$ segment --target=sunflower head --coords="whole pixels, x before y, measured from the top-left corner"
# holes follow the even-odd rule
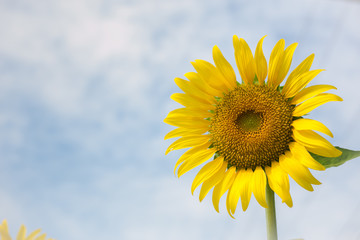
[[[201,59],[192,63],[196,71],[185,74],[187,80],[176,78],[175,82],[184,93],[176,93],[171,96],[172,99],[184,106],[169,113],[164,122],[177,127],[166,135],[164,139],[180,137],[168,147],[166,154],[173,150],[189,148],[179,159],[175,166],[180,175],[206,162],[195,178],[192,185],[192,192],[201,184],[200,201],[213,189],[213,205],[218,212],[220,198],[227,192],[226,206],[230,216],[234,215],[240,197],[243,210],[247,209],[252,193],[262,207],[267,207],[265,199],[266,183],[288,206],[292,206],[289,181],[290,175],[301,187],[313,192],[313,186],[321,183],[313,177],[309,169],[324,170],[323,166],[311,157],[310,152],[327,157],[335,157],[341,155],[340,151],[315,131],[323,133],[332,137],[332,133],[319,121],[302,117],[324,103],[332,101],[343,101],[336,95],[324,92],[336,88],[330,85],[317,85],[306,87],[309,83],[321,70],[310,70],[314,57],[314,53],[307,58],[288,75],[293,55],[297,44],[292,44],[285,49],[285,40],[278,41],[271,53],[268,64],[262,50],[263,37],[259,42],[254,55],[245,41],[234,35],[233,40],[235,52],[235,59],[241,78],[239,83],[232,67],[224,57],[216,45],[213,49],[214,65]],[[287,76],[284,86],[280,85]]]
[[[46,238],[46,234],[40,234],[41,230],[40,229],[36,230],[31,233],[26,237],[26,227],[23,225],[22,225],[17,235],[17,240],[33,240],[31,239],[38,240],[56,240],[52,238]],[[2,220],[4,221],[0,224],[0,232],[1,240],[12,240],[12,239],[9,232],[8,225],[6,220]]]
[[[288,150],[288,145],[292,139],[291,132],[292,112],[293,108],[283,96],[281,93],[265,85],[239,85],[232,91],[224,95],[218,103],[213,116],[210,120],[210,127],[209,132],[212,136],[211,141],[213,145],[229,164],[238,168],[251,169],[255,170],[257,166],[265,167],[270,166],[272,161],[278,160],[279,156]]]

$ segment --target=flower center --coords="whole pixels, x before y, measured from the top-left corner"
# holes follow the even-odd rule
[[[225,95],[218,103],[213,116],[210,121],[210,131],[212,144],[231,166],[235,166],[238,168],[250,168],[254,169],[258,166],[271,166],[271,161],[278,161],[280,155],[285,153],[288,149],[288,145],[292,140],[292,131],[291,127],[293,107],[279,91],[275,90],[268,86],[250,85],[246,85],[242,84],[237,87]]]
[[[237,118],[235,122],[236,122],[237,126],[244,130],[245,131],[254,131],[259,130],[260,127],[262,122],[262,115],[263,114],[252,111],[246,111],[248,112],[241,113]]]

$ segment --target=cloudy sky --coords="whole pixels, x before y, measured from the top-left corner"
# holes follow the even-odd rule
[[[293,61],[293,67],[312,53],[316,53],[313,68],[327,69],[314,80],[315,84],[331,84],[338,87],[337,94],[344,98],[343,102],[329,103],[312,112],[312,116],[326,124],[334,134],[333,144],[352,149],[360,149],[359,139],[360,133],[357,122],[360,117],[360,27],[360,1],[316,0],[312,1],[172,0],[75,0],[51,1],[0,0],[0,220],[7,219],[14,236],[22,223],[32,230],[39,228],[57,240],[100,239],[139,240],[264,239],[266,235],[264,209],[252,200],[247,212],[237,211],[235,221],[229,217],[222,201],[220,214],[213,209],[210,197],[199,203],[198,190],[193,197],[189,191],[196,170],[178,179],[173,174],[173,167],[181,151],[164,156],[164,151],[171,141],[164,141],[163,136],[172,128],[162,122],[167,113],[178,106],[168,98],[171,94],[178,91],[173,79],[193,70],[189,62],[199,58],[211,61],[212,46],[218,45],[228,60],[234,65],[232,38],[234,34],[246,39],[253,50],[262,35],[268,35],[264,43],[265,56],[269,56],[272,48],[279,39],[284,38],[287,44],[299,42]],[[290,186],[295,206],[290,209],[276,197],[279,239],[360,239],[359,221],[360,205],[360,158],[339,167],[313,173],[323,184],[315,187],[315,192],[307,192],[292,181]]]

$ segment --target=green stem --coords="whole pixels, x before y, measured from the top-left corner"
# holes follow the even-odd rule
[[[267,240],[277,240],[277,232],[276,217],[275,204],[274,193],[267,183],[266,190],[266,201],[268,206],[269,207],[265,209],[266,216],[267,234]]]

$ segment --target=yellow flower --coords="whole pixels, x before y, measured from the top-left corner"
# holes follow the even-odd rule
[[[16,240],[55,240],[51,238],[46,239],[46,234],[41,234],[40,236],[36,236],[40,233],[41,230],[40,229],[36,230],[26,237],[26,229],[24,225],[22,225],[18,233]],[[7,222],[6,220],[3,220],[2,224],[0,224],[0,236],[1,236],[0,240],[12,240],[12,239],[9,233]]]
[[[337,157],[342,153],[314,130],[333,137],[329,129],[320,122],[302,117],[319,106],[330,101],[343,101],[336,95],[324,92],[336,88],[330,85],[317,85],[306,87],[309,83],[321,70],[310,70],[314,57],[313,53],[291,72],[283,87],[279,86],[288,74],[297,43],[292,44],[285,49],[285,40],[278,41],[271,53],[268,65],[262,49],[263,37],[259,42],[253,55],[247,43],[243,39],[233,36],[236,63],[243,83],[237,82],[234,70],[216,45],[213,49],[214,65],[201,59],[191,63],[197,71],[184,74],[188,81],[177,77],[174,81],[184,93],[175,93],[170,98],[184,106],[169,113],[164,122],[177,127],[166,135],[165,139],[180,137],[168,147],[166,154],[173,150],[189,148],[179,159],[175,166],[179,177],[186,172],[206,162],[194,179],[191,189],[193,193],[196,188],[202,184],[199,197],[201,202],[213,187],[212,199],[215,210],[219,211],[219,199],[227,192],[226,206],[230,216],[234,215],[240,197],[243,211],[247,209],[252,193],[260,205],[266,208],[265,191],[267,182],[272,190],[291,208],[293,204],[290,193],[289,174],[301,187],[313,192],[313,186],[321,183],[314,178],[309,169],[324,170],[323,166],[311,157],[310,152],[327,157]]]

